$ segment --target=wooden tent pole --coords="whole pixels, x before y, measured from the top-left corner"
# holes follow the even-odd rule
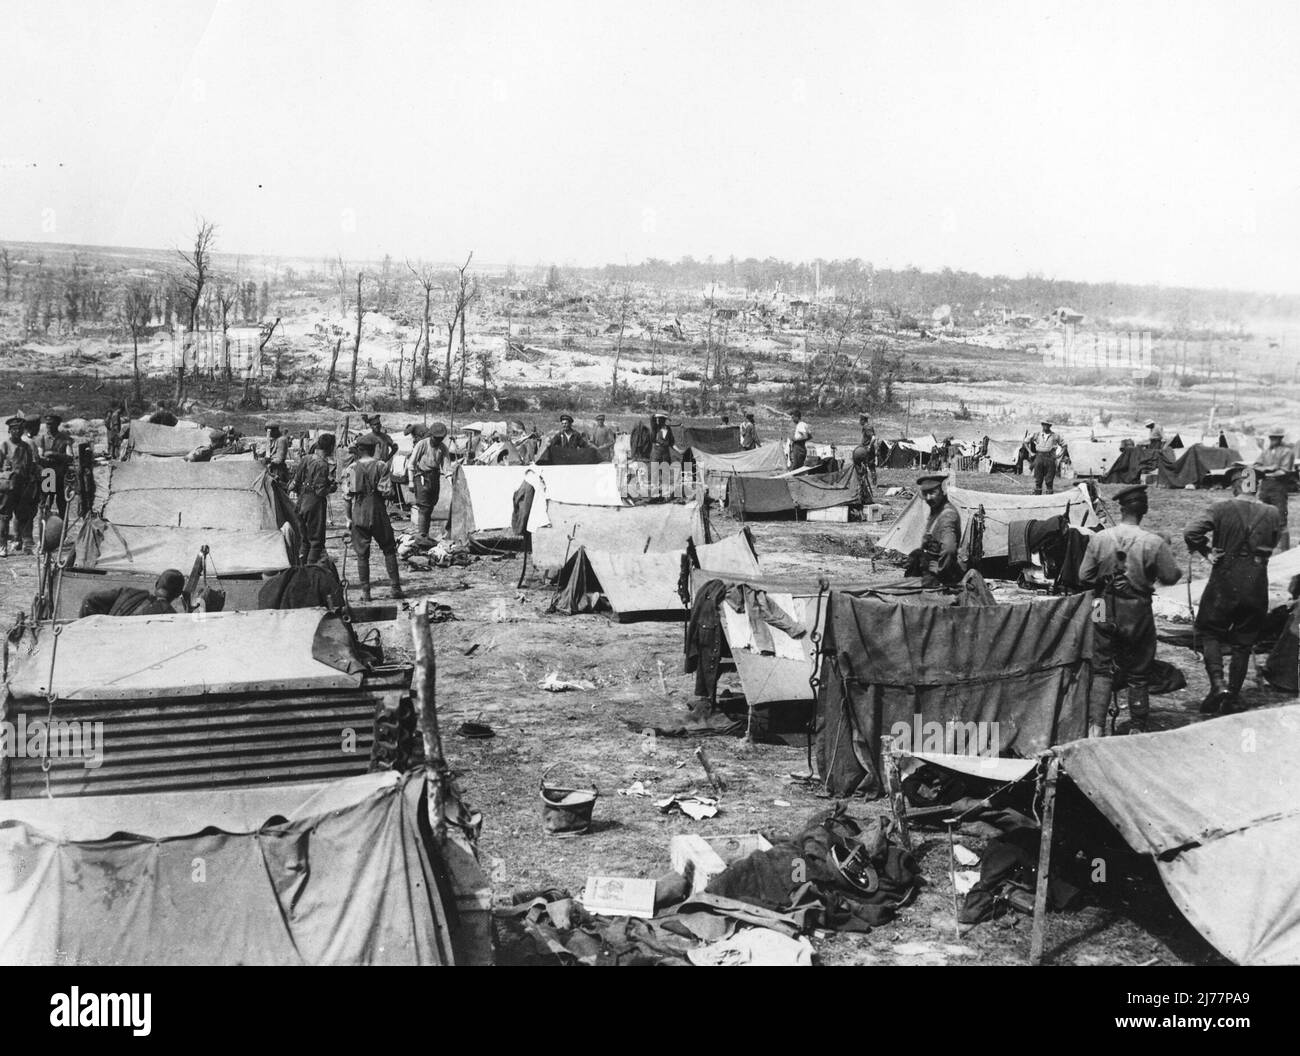
[[[1054,753],[1049,758],[1044,790],[1040,846],[1030,951],[1030,964],[1037,965],[1042,963],[1046,929],[1047,900],[1051,854],[1054,825],[1055,799],[1060,767],[1059,756]]]
[[[413,687],[418,719],[424,747],[430,822],[435,838],[441,840],[446,834],[445,807],[449,774],[443,751],[437,722],[435,689],[436,665],[429,621],[429,602],[426,598],[423,603],[413,607],[410,615],[415,663]]]

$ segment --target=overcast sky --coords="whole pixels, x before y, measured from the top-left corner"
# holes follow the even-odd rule
[[[482,262],[597,264],[684,256],[860,257],[882,267],[908,266],[1300,292],[1300,61],[1300,3],[1263,3],[787,2],[355,2],[351,0],[78,2],[3,0],[4,61],[0,65],[0,239],[169,247],[184,243],[199,214],[218,223],[219,251],[315,256],[457,258],[473,248]]]

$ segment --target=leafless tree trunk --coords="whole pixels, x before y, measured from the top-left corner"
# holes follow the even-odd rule
[[[330,399],[335,378],[337,360],[341,349],[342,336],[337,339],[332,352],[324,398],[326,403]]]
[[[153,297],[148,285],[136,281],[125,289],[122,310],[122,318],[130,333],[133,341],[133,377],[134,397],[136,405],[142,404],[142,389],[138,350],[138,339],[145,334],[153,315]]]
[[[616,352],[612,370],[611,387],[611,399],[617,399],[618,393],[618,369],[621,353],[630,296],[630,283],[625,285],[621,304],[618,337],[616,347]]]
[[[184,263],[184,272],[179,278],[179,287],[185,300],[187,319],[180,360],[177,365],[176,400],[178,404],[184,398],[187,358],[193,354],[196,335],[198,315],[205,287],[210,277],[212,248],[215,240],[215,225],[200,218],[192,252],[177,251]]]
[[[421,384],[428,384],[430,379],[430,370],[429,366],[431,329],[430,325],[431,305],[431,292],[437,285],[436,274],[432,268],[421,261],[417,269],[407,260],[407,266],[424,291],[423,333],[424,337],[424,346],[421,373]],[[415,354],[419,351],[418,344],[413,353],[413,364]]]
[[[234,286],[228,289],[224,287],[218,288],[216,294],[221,332],[221,355],[222,373],[225,380],[229,381],[232,373],[228,333],[230,316],[238,299],[239,283],[237,278]]]
[[[356,276],[356,304],[357,324],[351,368],[350,391],[350,401],[355,407],[356,401],[356,384],[362,329],[363,308],[362,303],[362,273],[359,269]]]
[[[464,337],[464,315],[468,306],[477,296],[479,291],[476,283],[466,272],[472,260],[472,250],[464,265],[458,269],[457,285],[451,313],[447,320],[448,334],[445,368],[445,392],[449,410],[454,408],[454,398],[452,360],[452,354],[457,326],[460,325],[463,347]]]
[[[10,298],[14,264],[8,247],[5,247],[0,250],[0,268],[3,272],[4,280],[4,297],[7,302]]]

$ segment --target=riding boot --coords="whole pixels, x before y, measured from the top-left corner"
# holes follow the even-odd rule
[[[1227,694],[1224,681],[1222,647],[1219,641],[1213,638],[1206,638],[1203,643],[1203,654],[1205,667],[1210,683],[1210,689],[1199,708],[1201,714],[1212,715],[1218,713]]]
[[[385,557],[385,567],[391,588],[392,598],[400,599],[405,597],[400,582],[398,567],[398,559],[396,553],[387,553]]]
[[[1138,687],[1130,686],[1127,691],[1130,720],[1129,732],[1132,734],[1148,732],[1149,724],[1149,701],[1148,688],[1144,686]]]
[[[361,600],[368,603],[372,600],[370,586],[370,559],[368,554],[357,556],[357,574]]]
[[[1233,649],[1230,662],[1227,691],[1222,708],[1223,714],[1231,714],[1245,710],[1240,699],[1240,693],[1249,669],[1250,659],[1250,651],[1249,647]]]
[[[416,533],[417,537],[423,539],[428,538],[428,534],[431,514],[431,510],[427,507],[416,507]]]

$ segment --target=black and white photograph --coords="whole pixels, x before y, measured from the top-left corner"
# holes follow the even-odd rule
[[[449,0],[0,0],[0,625],[0,965],[53,968],[39,1023],[147,1036],[165,993],[125,974],[111,992],[75,970],[227,966],[593,966],[1028,967],[1020,985],[1047,994],[1049,966],[1082,966],[1088,1034],[1243,1033],[1264,1023],[1251,966],[1300,964],[1300,69],[1300,7],[1281,1],[1028,2]],[[922,984],[1006,996],[1004,977],[965,973]]]

